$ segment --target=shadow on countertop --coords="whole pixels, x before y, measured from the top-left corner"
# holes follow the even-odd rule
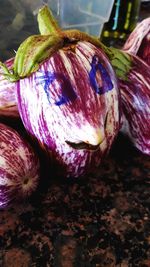
[[[150,267],[150,161],[148,156],[143,155],[134,149],[130,143],[120,134],[109,155],[104,161],[102,165],[96,170],[94,174],[84,178],[73,180],[58,180],[52,179],[47,190],[43,190],[29,201],[0,212],[0,266],[7,267],[34,267],[73,267],[130,267]]]

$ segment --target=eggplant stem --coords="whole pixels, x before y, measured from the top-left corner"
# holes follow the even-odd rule
[[[68,42],[73,41],[88,41],[95,45],[96,46],[102,48],[102,49],[107,51],[107,55],[109,53],[109,49],[101,43],[99,39],[93,36],[88,35],[88,34],[75,29],[68,30],[64,30],[64,32],[60,27],[58,23],[54,17],[51,11],[46,4],[39,10],[37,18],[38,22],[39,31],[41,35],[56,35],[63,39],[68,40]]]
[[[37,18],[38,22],[39,31],[41,35],[50,35],[48,34],[56,35],[60,37],[62,33],[62,31],[52,13],[49,9],[47,5],[45,5],[39,10]]]

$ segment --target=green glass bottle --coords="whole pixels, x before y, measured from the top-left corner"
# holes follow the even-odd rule
[[[138,19],[141,1],[139,0],[115,0],[109,21],[106,23],[104,25],[100,38],[103,43],[109,46],[121,46],[126,39],[127,37],[135,27],[137,23]]]

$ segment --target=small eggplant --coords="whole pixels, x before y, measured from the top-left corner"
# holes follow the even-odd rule
[[[105,50],[109,57],[112,65],[116,72],[118,78],[121,97],[122,115],[122,124],[121,131],[127,135],[130,139],[136,148],[145,154],[150,155],[150,68],[146,62],[145,62],[137,56],[133,55],[115,48],[105,49]]]
[[[0,208],[4,208],[13,205],[14,202],[19,201],[19,202],[24,199],[28,197],[34,192],[37,187],[39,181],[40,173],[40,166],[39,159],[32,147],[26,139],[20,135],[20,133],[8,126],[0,122]]]

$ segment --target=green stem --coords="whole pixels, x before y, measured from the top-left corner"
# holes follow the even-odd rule
[[[55,35],[59,35],[59,37],[62,33],[61,29],[60,29],[59,25],[55,19],[51,11],[52,10],[49,10],[47,5],[45,5],[39,10],[37,18],[38,22],[39,30],[41,35],[48,35],[50,34]]]

